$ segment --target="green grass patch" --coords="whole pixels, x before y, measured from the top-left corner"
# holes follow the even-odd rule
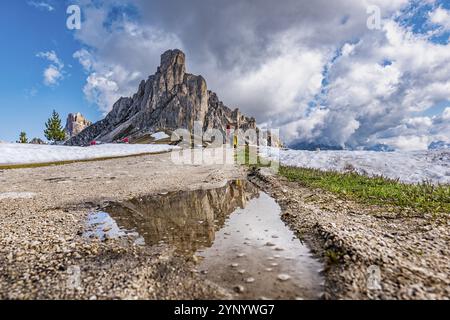
[[[387,179],[383,177],[371,177],[365,176],[355,173],[349,173],[327,172],[311,169],[287,167],[280,167],[279,174],[291,181],[298,182],[307,187],[320,188],[345,197],[365,203],[375,205],[383,205],[394,206],[402,208],[410,208],[421,213],[430,213],[434,214],[441,213],[450,214],[450,185],[433,185],[429,183],[413,184],[405,184],[395,180]]]
[[[279,166],[278,162],[270,161],[264,158],[259,156],[258,151],[258,147],[254,146],[250,146],[246,145],[247,146],[240,146],[236,148],[235,156],[235,160],[237,164],[246,166],[254,168],[273,167],[279,168],[277,167]]]
[[[342,258],[342,254],[332,249],[330,249],[325,251],[325,256],[331,264],[339,264],[339,263]]]

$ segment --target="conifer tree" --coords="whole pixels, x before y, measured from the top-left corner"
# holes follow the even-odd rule
[[[28,139],[26,134],[23,130],[20,134],[19,140],[18,142],[22,144],[24,144],[28,143]]]
[[[66,134],[61,124],[61,120],[59,114],[54,110],[52,114],[51,118],[49,118],[46,124],[45,123],[46,129],[44,130],[45,136],[49,141],[55,142],[53,143],[64,141],[66,137]]]

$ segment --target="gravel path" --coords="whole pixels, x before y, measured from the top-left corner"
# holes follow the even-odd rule
[[[283,219],[328,265],[325,271],[326,281],[326,298],[333,299],[450,299],[450,220],[446,217],[437,218],[432,216],[416,215],[412,212],[402,212],[397,209],[364,206],[341,198],[321,190],[313,190],[274,175],[264,169],[255,174],[251,180],[277,199],[283,210]]]
[[[235,166],[173,166],[169,154],[163,154],[39,168],[0,171],[0,299],[203,299],[230,298],[225,291],[201,278],[193,271],[195,258],[191,263],[177,256],[166,246],[144,247],[136,246],[131,239],[109,240],[104,242],[88,240],[82,237],[88,213],[111,201],[123,201],[141,196],[172,191],[220,187],[229,179],[243,178],[247,172]],[[283,212],[283,218],[296,233],[307,242],[317,255],[326,261],[326,299],[448,299],[450,295],[450,224],[448,219],[416,215],[383,208],[362,206],[319,190],[308,189],[275,176],[259,173],[251,179],[280,202]]]
[[[202,299],[227,297],[222,290],[210,283],[199,280],[196,274],[192,272],[193,265],[175,256],[169,248],[163,246],[150,248],[135,246],[131,240],[109,240],[105,242],[87,240],[82,237],[87,214],[109,201],[121,201],[145,195],[171,191],[218,187],[230,179],[243,177],[244,172],[234,166],[176,166],[171,163],[169,154],[163,154],[39,168],[0,171],[0,299]]]

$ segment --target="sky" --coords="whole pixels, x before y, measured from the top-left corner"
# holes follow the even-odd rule
[[[43,137],[44,123],[55,108],[64,120],[69,112],[80,112],[92,121],[101,120],[120,96],[132,96],[140,81],[156,71],[162,52],[178,47],[186,53],[188,72],[203,76],[225,104],[256,118],[260,126],[280,129],[284,141],[291,145],[312,144],[360,149],[382,144],[401,150],[424,150],[433,141],[450,142],[450,0],[282,0],[213,1],[203,0],[122,0],[70,0],[8,0],[0,14],[0,36],[4,45],[0,53],[0,106],[2,113],[0,120],[0,141],[16,141],[21,130],[27,131],[29,137]],[[81,30],[70,30],[66,27],[67,7],[73,4],[78,5],[82,15]]]

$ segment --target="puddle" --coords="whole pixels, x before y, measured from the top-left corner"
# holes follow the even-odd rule
[[[322,280],[320,274],[321,264],[312,257],[309,249],[300,242],[293,233],[280,219],[280,208],[274,200],[265,193],[260,193],[258,197],[250,201],[245,208],[237,210],[227,222],[227,226],[218,232],[213,246],[199,253],[203,260],[199,267],[200,271],[207,272],[207,278],[229,289],[240,292],[239,298],[246,299],[262,298],[275,299],[318,299],[322,291],[321,284]]]
[[[154,245],[164,243],[174,247],[178,253],[189,256],[196,255],[199,261],[196,269],[201,276],[227,289],[240,299],[317,299],[323,291],[321,285],[323,280],[320,275],[321,263],[313,259],[308,248],[302,244],[280,219],[280,207],[271,197],[255,188],[252,184],[244,181],[234,181],[219,189],[169,193],[135,199],[131,201],[111,205],[102,212],[93,213],[89,216],[86,237],[111,238],[132,237],[137,245]]]

